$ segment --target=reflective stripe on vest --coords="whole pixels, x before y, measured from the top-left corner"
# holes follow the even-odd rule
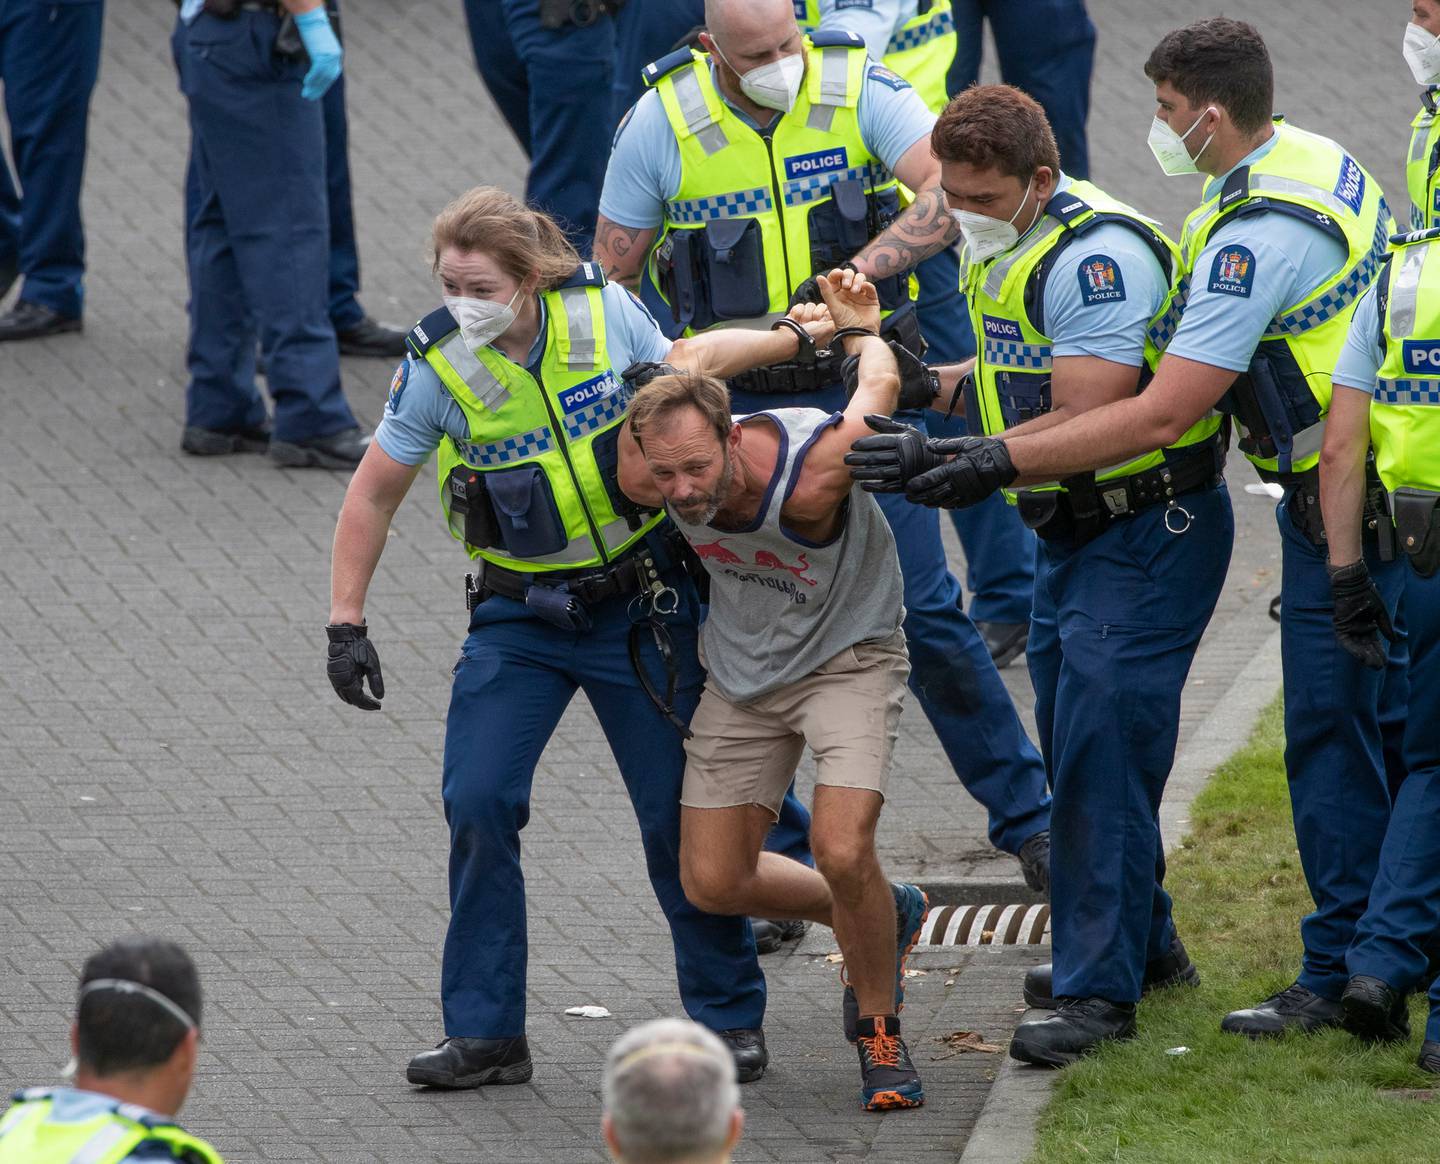
[[[4,1164],[118,1164],[142,1144],[164,1144],[173,1156],[192,1158],[207,1164],[223,1164],[221,1158],[209,1145],[144,1108],[118,1103],[80,1121],[65,1122],[52,1119],[55,1089],[32,1088],[22,1092],[0,1122],[0,1161]]]
[[[932,112],[939,113],[948,101],[946,77],[957,51],[958,43],[952,0],[933,0],[922,13],[919,4],[901,5],[902,10],[911,10],[912,14],[893,29],[883,57],[883,64],[910,83]],[[803,33],[812,33],[821,27],[819,0],[795,0],[796,19]]]
[[[611,433],[624,419],[630,392],[609,362],[603,301],[592,264],[585,267],[585,279],[542,295],[546,331],[538,378],[489,347],[468,355],[479,370],[462,379],[452,357],[460,333],[445,337],[424,355],[467,418],[467,439],[445,438],[436,462],[440,495],[452,535],[464,542],[464,530],[452,521],[450,475],[461,464],[483,474],[513,472],[531,464],[541,469],[554,503],[554,515],[535,515],[563,526],[564,544],[556,550],[522,555],[500,546],[466,546],[469,555],[524,572],[599,566],[633,546],[664,518],[657,514],[644,521],[618,515],[592,442]]]
[[[1268,325],[1260,342],[1286,345],[1295,392],[1310,393],[1301,414],[1319,412],[1321,422],[1330,402],[1330,378],[1359,295],[1372,283],[1383,259],[1385,240],[1393,227],[1381,188],[1353,157],[1331,140],[1276,120],[1274,128],[1275,144],[1261,159],[1229,176],[1217,192],[1187,218],[1182,234],[1181,250],[1184,267],[1171,310],[1151,327],[1151,341],[1167,345],[1180,325],[1196,262],[1217,228],[1259,197],[1312,215],[1318,228],[1333,224],[1343,234],[1348,256],[1337,273],[1297,302],[1287,305]],[[1318,421],[1302,428],[1288,422],[1286,428],[1296,428],[1291,449],[1272,458],[1248,454],[1261,473],[1282,474],[1305,472],[1317,463],[1324,424]],[[1340,195],[1349,191],[1358,209]],[[1234,183],[1244,174],[1243,193]]]
[[[1437,174],[1440,170],[1440,118],[1435,109],[1435,90],[1431,89],[1422,94],[1422,106],[1410,125],[1412,130],[1406,163],[1406,182],[1410,205],[1410,230],[1415,231],[1426,229],[1440,222],[1440,208],[1437,204]]]
[[[1431,230],[1419,238],[1396,238],[1389,271],[1383,276],[1389,283],[1382,323],[1384,358],[1378,371],[1370,413],[1370,432],[1380,479],[1389,492],[1405,487],[1434,491],[1440,490],[1440,259],[1435,252],[1440,230]]]

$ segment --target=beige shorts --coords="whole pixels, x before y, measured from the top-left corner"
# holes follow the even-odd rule
[[[910,669],[903,632],[897,631],[887,639],[862,642],[849,647],[800,680],[744,704],[729,701],[707,684],[690,725],[694,735],[685,745],[687,757],[681,804],[698,808],[728,807],[756,803],[776,817],[807,743],[811,747],[817,766],[816,785],[874,790],[884,798],[903,699]]]

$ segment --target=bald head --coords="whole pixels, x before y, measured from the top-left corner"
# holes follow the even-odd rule
[[[706,0],[705,13],[707,32],[702,35],[702,45],[713,55],[717,55],[738,75],[787,55],[801,52],[802,43],[791,0]]]

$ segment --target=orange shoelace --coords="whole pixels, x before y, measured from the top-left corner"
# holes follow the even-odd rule
[[[867,1057],[874,1066],[898,1067],[901,1045],[899,1037],[889,1034],[882,1025],[877,1025],[876,1034],[871,1037],[861,1037],[859,1041],[865,1048]]]

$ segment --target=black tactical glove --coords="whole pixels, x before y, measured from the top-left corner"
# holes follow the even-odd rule
[[[910,500],[932,507],[959,508],[974,505],[1016,480],[1019,474],[1013,465],[1003,441],[997,438],[968,436],[953,439],[958,446],[955,458],[907,482],[906,493]]]
[[[927,439],[922,431],[886,416],[870,414],[864,418],[867,425],[879,435],[862,437],[853,442],[851,451],[843,459],[851,469],[851,475],[867,492],[902,493],[911,479],[944,464],[947,456],[967,438]]]
[[[1367,667],[1379,670],[1386,666],[1387,653],[1376,632],[1392,642],[1396,641],[1397,635],[1389,614],[1371,578],[1365,561],[1361,559],[1349,565],[1330,569],[1330,582],[1334,605],[1333,620],[1336,636],[1344,649]]]
[[[818,285],[819,274],[828,274],[829,270],[811,276],[800,283],[792,294],[788,303],[787,310],[801,303],[814,304],[820,304],[824,301]],[[834,269],[847,270],[858,270],[853,263],[847,260]]]
[[[327,673],[334,688],[343,701],[365,710],[379,709],[384,695],[384,685],[377,651],[368,638],[366,625],[342,624],[327,624],[326,631],[329,642],[328,650]],[[363,684],[367,674],[374,699],[364,693]]]
[[[666,362],[638,361],[628,366],[621,374],[623,380],[629,383],[635,388],[640,388],[658,376],[679,374],[679,370]]]
[[[896,360],[900,381],[897,411],[922,409],[930,406],[939,390],[938,375],[910,351],[895,341],[887,341]],[[859,354],[846,357],[840,369],[847,400],[853,397],[858,385],[858,372]]]

